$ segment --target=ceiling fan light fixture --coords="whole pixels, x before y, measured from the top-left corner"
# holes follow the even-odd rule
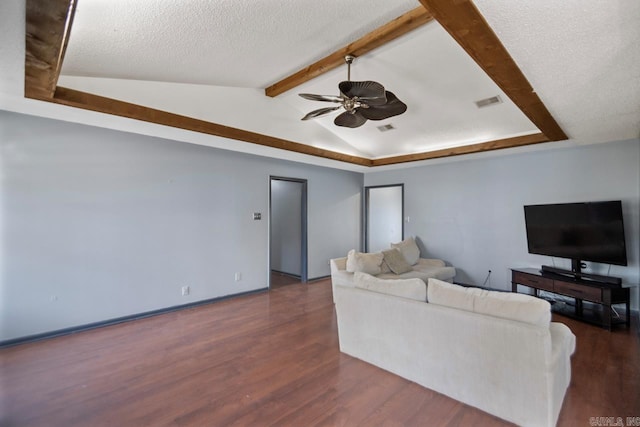
[[[340,108],[346,110],[333,120],[336,126],[355,128],[361,126],[368,120],[381,120],[404,113],[407,109],[406,105],[391,92],[385,90],[384,86],[377,82],[371,81],[350,81],[350,67],[355,58],[351,55],[346,55],[345,60],[348,66],[348,79],[339,83],[338,87],[340,92],[340,96],[326,95],[319,95],[303,93],[299,94],[303,98],[316,101],[340,103],[337,107],[314,110],[303,117],[302,120],[307,120],[328,114]]]

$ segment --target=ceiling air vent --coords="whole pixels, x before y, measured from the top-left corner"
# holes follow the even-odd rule
[[[377,126],[377,128],[380,132],[384,132],[389,131],[395,129],[395,127],[391,124],[387,124],[385,125]]]
[[[501,97],[497,96],[492,96],[494,97],[486,98],[481,100],[475,101],[475,105],[476,104],[478,108],[481,108],[496,104],[502,103]]]

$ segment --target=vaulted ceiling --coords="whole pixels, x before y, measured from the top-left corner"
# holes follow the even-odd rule
[[[489,150],[547,143],[543,146],[605,142],[636,137],[640,134],[640,40],[640,7],[636,0],[625,0],[606,5],[596,1],[534,2],[420,0],[365,0],[316,2],[285,0],[262,1],[152,0],[26,0],[25,97],[56,104],[48,109],[34,106],[32,101],[14,110],[30,112],[224,148],[358,170]],[[407,113],[353,129],[334,126],[332,114],[312,121],[299,121],[306,112],[328,105],[299,98],[298,92],[338,95],[337,83],[346,79],[345,54],[358,56],[352,68],[352,80],[374,80],[382,83],[408,105]],[[497,96],[501,103],[478,109],[475,101]],[[12,94],[0,87],[4,109]],[[125,118],[100,121],[103,113]],[[0,73],[16,72],[0,66]],[[3,53],[3,60],[17,55]],[[394,128],[381,133],[378,127]]]

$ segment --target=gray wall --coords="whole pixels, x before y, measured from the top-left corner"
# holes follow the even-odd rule
[[[360,246],[362,174],[312,166],[0,111],[0,341],[267,287],[268,274],[268,200],[270,175],[308,179],[308,240],[309,278],[329,275],[328,260]],[[640,139],[590,146],[444,163],[393,171],[366,173],[364,185],[405,184],[405,215],[411,217],[404,234],[418,236],[426,256],[441,257],[458,268],[460,280],[481,284],[490,268],[493,272],[490,282],[493,287],[508,288],[510,267],[550,264],[551,258],[527,254],[522,208],[524,204],[623,199],[629,260],[629,267],[612,266],[610,273],[635,283],[640,282],[640,213]],[[191,295],[180,296],[180,287],[191,286]],[[253,221],[252,212],[262,212],[263,221]],[[606,266],[595,264],[594,271],[607,274]],[[234,282],[234,273],[242,272],[242,281]],[[556,258],[556,266],[569,263]],[[633,307],[638,308],[636,288]]]
[[[303,183],[280,180],[271,180],[271,238],[270,242],[271,254],[270,262],[272,270],[297,276],[301,276],[302,228],[302,207]]]
[[[0,111],[0,227],[1,341],[266,287],[268,275],[268,199],[270,174],[308,179],[308,250],[310,278],[330,275],[328,259],[346,254],[349,249],[360,246],[362,174],[305,165],[155,138]],[[191,286],[191,295],[182,297],[180,287]],[[262,212],[262,221],[253,221],[253,212]],[[242,281],[234,282],[234,273],[241,272]]]
[[[471,160],[465,160],[399,170],[365,174],[365,186],[405,183],[405,216],[410,216],[410,222],[405,224],[405,236],[418,236],[427,255],[443,259],[458,268],[458,280],[481,285],[491,269],[490,286],[507,289],[510,285],[510,267],[538,267],[543,264],[552,264],[552,258],[528,254],[524,222],[523,205],[622,199],[629,266],[611,266],[610,275],[623,277],[627,282],[638,284],[640,280],[640,219],[639,209],[640,187],[640,139],[628,141]],[[591,271],[607,274],[607,265],[589,263]],[[632,291],[633,306],[638,309],[638,287]],[[570,261],[556,258],[556,266],[570,267]]]

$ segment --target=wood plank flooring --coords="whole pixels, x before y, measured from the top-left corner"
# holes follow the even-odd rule
[[[300,284],[300,279],[284,273],[273,271],[271,271],[271,278],[270,289],[273,290],[277,289],[281,287],[296,284]]]
[[[0,350],[0,426],[351,426],[355,425],[416,426],[497,426],[509,424],[497,418],[339,352],[335,316],[329,279],[305,285],[297,284],[279,287],[268,292],[230,299],[208,305],[71,335]],[[572,360],[573,377],[559,421],[559,426],[589,426],[589,417],[612,416],[640,416],[640,346],[636,321],[631,329],[618,329],[612,333],[565,318],[555,317],[570,326],[577,337],[577,351]]]

